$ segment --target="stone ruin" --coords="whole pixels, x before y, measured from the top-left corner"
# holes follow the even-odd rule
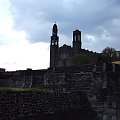
[[[29,69],[21,71],[7,72],[4,71],[0,72],[0,83],[1,87],[13,87],[28,88],[32,88],[37,87],[51,91],[53,91],[56,93],[68,93],[70,94],[74,92],[79,92],[81,91],[86,94],[89,101],[92,107],[97,113],[99,119],[102,120],[118,120],[119,116],[120,116],[119,103],[119,92],[120,70],[119,72],[120,66],[109,64],[111,65],[103,64],[102,66],[90,65],[81,66],[77,67],[69,67],[63,68],[65,67],[57,68],[51,68],[44,70],[35,70]]]
[[[87,51],[81,48],[81,31],[77,30],[73,32],[73,47],[65,45],[64,46],[59,48],[58,43],[59,38],[57,35],[57,26],[55,25],[54,24],[51,38],[50,55],[50,68],[42,70],[33,70],[31,69],[15,71],[5,71],[4,69],[0,69],[0,87],[4,87],[29,88],[38,88],[45,89],[50,91],[54,91],[56,94],[61,93],[69,95],[75,92],[80,92],[84,93],[89,101],[89,102],[92,107],[96,112],[99,120],[119,120],[120,118],[120,97],[119,93],[120,85],[120,66],[118,65],[113,64],[105,62],[103,62],[100,64],[92,64],[76,66],[73,66],[70,61],[71,61],[71,57],[75,55],[80,53],[85,54],[90,54],[88,55],[97,54],[89,51]],[[7,102],[7,98],[5,98],[1,96],[1,100],[4,104],[3,99]],[[19,94],[14,94],[15,98],[17,99],[16,95],[18,95]],[[33,101],[28,101],[29,105]],[[45,105],[43,110],[48,106],[46,105]],[[47,108],[51,113],[52,111],[52,107],[50,111],[48,108]],[[27,113],[30,110],[26,110]],[[1,111],[0,114],[4,114]],[[11,98],[13,97],[11,94]],[[27,97],[24,99],[28,99]],[[26,100],[25,103],[27,104]],[[28,115],[31,114],[30,112]],[[41,97],[40,98],[42,101]],[[66,106],[67,107],[70,105]],[[25,107],[23,110],[24,111]]]

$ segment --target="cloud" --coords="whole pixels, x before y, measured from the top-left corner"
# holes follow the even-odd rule
[[[7,71],[25,69],[27,68],[38,69],[48,68],[49,66],[49,43],[40,42],[34,43],[31,44],[27,37],[28,31],[23,28],[20,30],[13,30],[14,21],[9,8],[10,8],[10,1],[8,0],[1,0],[0,3],[0,9],[1,7],[0,14],[0,57],[1,55],[0,64],[0,68],[5,68]],[[35,32],[34,32],[34,33],[38,34]],[[33,40],[34,42],[34,39]]]
[[[27,68],[37,69],[41,69],[48,68],[49,66],[49,44],[40,42],[39,43],[29,44],[25,44],[21,43],[23,44],[2,46],[0,48],[0,55],[2,56],[0,61],[0,65],[2,68],[6,68],[7,71],[16,70],[25,70]]]
[[[14,28],[15,30],[24,31],[27,33],[27,39],[31,42],[33,43],[42,41],[43,42],[49,42],[50,40],[51,30],[52,26],[55,21],[58,23],[59,27],[59,33],[63,36],[67,36],[65,37],[69,38],[69,43],[71,43],[71,35],[73,30],[75,29],[79,29],[82,31],[83,37],[83,43],[84,47],[87,47],[87,49],[95,50],[100,52],[104,47],[110,46],[115,48],[119,50],[119,48],[118,44],[120,44],[119,40],[120,36],[118,31],[120,31],[120,16],[120,4],[119,0],[98,0],[100,1],[92,0],[43,0],[45,1],[39,0],[11,0],[11,9],[10,9],[13,16],[14,22]],[[87,37],[85,37],[89,35],[95,37],[95,42],[91,41],[91,42],[90,46],[86,41],[87,41]],[[60,40],[63,41],[65,40]]]

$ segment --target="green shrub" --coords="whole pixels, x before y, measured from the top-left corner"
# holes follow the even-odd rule
[[[72,64],[74,65],[78,65],[91,64],[95,64],[96,63],[98,59],[97,55],[91,55],[83,54],[79,54],[75,56],[74,56],[72,60]]]

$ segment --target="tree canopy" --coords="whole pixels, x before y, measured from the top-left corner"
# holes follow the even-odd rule
[[[115,48],[109,47],[105,47],[107,48],[103,49],[102,54],[105,58],[106,56],[106,58],[108,61],[112,61],[116,60],[117,56],[116,54],[117,50],[116,52]]]

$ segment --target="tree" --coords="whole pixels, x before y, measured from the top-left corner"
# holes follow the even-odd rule
[[[110,47],[112,48],[108,47],[105,47],[107,48],[103,49],[102,54],[105,58],[106,56],[106,58],[108,61],[112,61],[116,60],[117,56],[116,54],[117,50],[116,52],[115,48]]]

